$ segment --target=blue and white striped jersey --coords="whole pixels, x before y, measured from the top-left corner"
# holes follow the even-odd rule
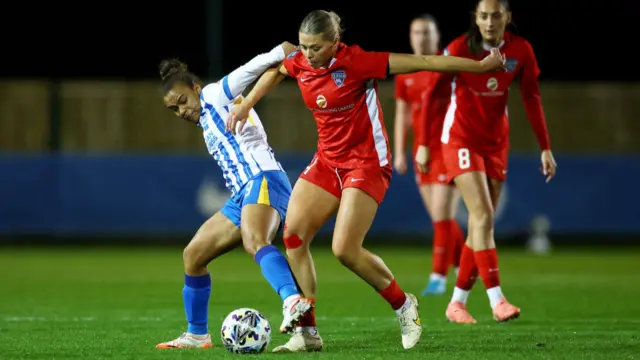
[[[218,82],[207,85],[201,91],[200,99],[202,108],[199,123],[203,130],[203,134],[208,151],[217,162],[221,169],[225,180],[226,187],[234,194],[255,176],[263,171],[274,170],[285,171],[275,158],[274,153],[267,141],[267,135],[257,113],[252,108],[247,122],[241,132],[237,131],[235,136],[230,132],[225,132],[225,125],[229,115],[229,111],[243,100],[242,92],[265,71],[270,67],[284,60],[284,49],[280,46],[276,46],[271,52],[258,55],[246,64],[235,70]]]

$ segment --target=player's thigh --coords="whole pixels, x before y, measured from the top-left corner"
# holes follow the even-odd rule
[[[502,184],[506,181],[508,166],[508,155],[509,151],[508,146],[498,151],[491,153],[485,157],[485,164],[487,177],[489,178],[489,189],[494,210],[496,209],[502,190]]]
[[[428,166],[429,170],[426,174],[416,172],[419,191],[426,207],[433,222],[435,222],[451,218],[456,215],[453,209],[457,206],[452,202],[460,200],[455,197],[455,186],[447,174],[446,166],[443,155],[441,146],[435,146],[430,149],[430,158]]]
[[[265,171],[252,179],[245,187],[241,215],[241,227],[243,242],[245,248],[252,256],[261,247],[271,243],[277,232],[284,222],[292,190],[288,177],[284,171]]]
[[[281,223],[280,216],[275,208],[267,205],[259,204],[248,204],[243,207],[242,212],[241,225],[242,241],[244,248],[249,255],[253,256],[261,248],[267,245],[271,244],[277,233]]]
[[[503,186],[503,182],[499,180],[488,178],[489,190],[493,208],[494,214],[497,209],[498,204],[501,194]]]
[[[361,248],[365,237],[371,226],[376,214],[379,204],[377,200],[367,193],[358,188],[344,188],[342,197],[336,219],[332,243],[332,248],[335,255],[339,258],[343,258],[347,257],[351,254],[357,254]]]
[[[241,245],[242,239],[240,228],[221,212],[217,212],[211,217],[203,223],[187,246],[184,248],[183,257],[185,264],[190,264],[194,266],[205,266],[213,259]]]
[[[455,212],[459,198],[455,185],[451,184],[435,183],[431,183],[433,184],[421,185],[419,189],[422,197],[428,209],[431,218],[433,222],[436,222],[455,218]]]
[[[335,171],[322,163],[316,158],[302,174],[295,184],[289,201],[283,236],[286,249],[296,249],[303,245],[307,246],[319,230],[335,213],[340,202],[340,184]]]
[[[469,213],[470,219],[470,225],[474,223],[484,226],[493,222],[493,209],[487,177],[484,172],[468,172],[458,176],[455,179],[455,183],[460,192]]]
[[[391,179],[392,169],[388,167],[383,168],[340,170],[343,187],[342,197],[336,220],[332,245],[335,254],[339,256],[356,250],[362,246],[365,236],[369,230],[377,212],[379,205],[383,200]]]

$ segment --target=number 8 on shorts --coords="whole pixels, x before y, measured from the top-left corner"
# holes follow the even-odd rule
[[[459,168],[462,169],[467,169],[470,167],[471,163],[469,149],[465,148],[460,148],[458,151],[458,158]]]

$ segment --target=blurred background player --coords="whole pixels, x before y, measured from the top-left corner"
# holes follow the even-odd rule
[[[507,163],[509,148],[509,122],[507,108],[508,89],[515,78],[520,80],[521,92],[528,118],[534,131],[541,149],[542,171],[548,183],[556,174],[556,163],[552,154],[537,80],[540,72],[532,47],[526,40],[505,30],[512,20],[508,2],[504,0],[482,0],[477,3],[469,32],[453,41],[444,52],[448,55],[479,59],[498,48],[505,57],[507,71],[484,74],[473,74],[461,73],[453,75],[439,74],[426,93],[427,101],[436,96],[439,87],[452,83],[453,91],[441,138],[444,157],[448,175],[453,178],[462,195],[469,213],[468,239],[462,253],[458,277],[451,301],[446,311],[447,318],[452,322],[473,323],[477,322],[467,311],[465,302],[479,272],[487,291],[494,319],[500,323],[520,316],[520,309],[507,302],[500,285],[498,260],[494,238],[494,213],[508,169]],[[424,166],[427,162],[426,147],[420,146],[416,155],[416,161]],[[424,120],[429,121],[433,118],[427,113]]]
[[[332,251],[340,262],[374,288],[392,307],[399,319],[403,347],[408,350],[417,344],[422,332],[416,296],[403,292],[382,259],[363,248],[363,242],[388,187],[392,172],[390,148],[377,93],[377,80],[384,79],[389,74],[407,73],[425,70],[485,72],[503,68],[503,60],[497,51],[481,61],[452,57],[366,52],[356,45],[349,46],[342,43],[340,19],[335,13],[318,10],[307,14],[299,29],[299,51],[290,55],[278,69],[267,71],[256,84],[243,103],[236,108],[227,127],[234,131],[237,121],[246,122],[249,110],[263,96],[286,76],[296,78],[305,103],[314,115],[318,129],[318,151],[295,185],[290,201],[284,232],[284,242],[291,267],[305,295],[315,299],[316,287],[315,270],[309,248],[311,241],[320,228],[337,212],[337,217],[332,240]],[[298,351],[319,350],[323,344],[315,326],[315,319],[304,319],[288,343],[273,351]]]
[[[284,221],[291,189],[289,180],[269,145],[266,134],[257,114],[252,110],[249,116],[249,123],[242,132],[234,136],[224,128],[231,107],[242,102],[242,91],[269,67],[279,64],[295,47],[285,42],[268,53],[259,55],[218,82],[202,87],[199,80],[187,70],[187,66],[176,60],[166,60],[160,63],[160,73],[163,83],[165,105],[179,117],[202,128],[204,139],[209,152],[220,166],[232,196],[221,209],[202,225],[184,251],[183,257],[185,273],[183,297],[188,327],[187,331],[174,340],[159,344],[156,348],[207,348],[212,345],[208,327],[208,304],[211,291],[211,280],[207,267],[208,263],[217,257],[241,245],[255,260],[262,270],[263,275],[288,306],[283,313],[284,318],[280,330],[289,330],[306,313],[311,311],[313,303],[301,296],[285,257],[271,242]]]
[[[455,218],[460,196],[453,183],[447,176],[440,148],[440,136],[451,93],[450,87],[442,86],[437,94],[431,97],[431,103],[423,103],[423,95],[431,77],[436,73],[425,71],[409,74],[403,74],[395,76],[395,94],[396,102],[395,125],[395,142],[394,167],[401,176],[407,172],[408,164],[405,152],[408,131],[413,127],[414,138],[412,155],[415,156],[418,145],[424,145],[428,150],[427,168],[424,173],[415,168],[415,173],[419,191],[433,224],[433,242],[432,271],[427,285],[422,292],[422,296],[444,294],[446,290],[446,279],[450,265],[456,266],[456,274],[464,239],[464,235]],[[440,55],[440,35],[436,20],[431,14],[424,14],[413,19],[410,26],[410,43],[415,55]],[[429,112],[430,119],[428,123],[431,127],[426,132],[417,130],[418,126],[425,126],[425,122],[421,120],[422,110],[425,106],[432,106],[433,111]],[[425,134],[426,138],[418,138],[418,134]]]

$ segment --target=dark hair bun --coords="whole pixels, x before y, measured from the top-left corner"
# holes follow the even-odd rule
[[[179,73],[188,71],[188,68],[186,64],[176,59],[170,59],[168,60],[164,60],[160,62],[159,67],[159,72],[160,76],[163,81],[176,74]]]

